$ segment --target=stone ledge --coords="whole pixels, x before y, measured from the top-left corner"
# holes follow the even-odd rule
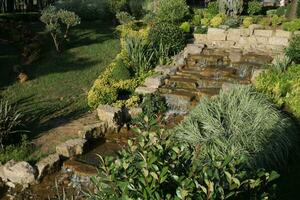
[[[69,158],[77,155],[81,155],[82,154],[84,150],[84,146],[87,141],[88,140],[82,139],[71,139],[57,146],[56,147],[56,153],[59,155]]]

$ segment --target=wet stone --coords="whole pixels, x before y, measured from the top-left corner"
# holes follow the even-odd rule
[[[90,139],[96,139],[105,137],[106,132],[107,134],[108,128],[108,124],[104,122],[99,122],[101,123],[97,123],[89,125],[84,126],[83,129],[78,132],[79,137],[85,139],[89,140]]]
[[[38,179],[40,179],[47,175],[52,173],[56,171],[59,168],[60,164],[60,156],[57,154],[52,154],[39,161],[36,165],[36,166],[38,170]]]
[[[147,94],[152,94],[156,92],[157,90],[157,88],[152,88],[140,86],[141,87],[136,88],[135,93],[144,95]]]
[[[144,85],[149,88],[158,88],[163,85],[165,80],[167,77],[164,75],[156,75],[146,78]]]
[[[103,122],[105,122],[109,125],[107,126],[113,126],[111,127],[117,126],[115,119],[119,112],[120,114],[121,110],[121,109],[113,107],[109,105],[99,105],[97,109],[99,119]]]
[[[178,67],[176,66],[171,67],[169,66],[160,66],[162,65],[158,66],[154,69],[154,71],[159,73],[163,75],[175,75],[178,69]]]
[[[82,154],[84,150],[84,146],[86,142],[86,140],[84,139],[73,139],[66,141],[67,142],[61,144],[56,147],[56,153],[60,155],[68,158],[72,157],[76,155],[80,155]]]

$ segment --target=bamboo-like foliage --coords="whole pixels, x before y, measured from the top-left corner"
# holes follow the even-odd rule
[[[227,92],[223,91],[215,98],[211,99],[205,98],[199,104],[187,117],[184,122],[175,129],[176,138],[180,141],[185,141],[196,146],[200,146],[202,155],[204,157],[210,154],[223,158],[229,155],[237,157],[246,156],[250,158],[250,165],[253,167],[281,167],[285,164],[291,150],[294,148],[297,141],[297,132],[293,127],[289,119],[283,116],[264,95],[257,92],[252,88],[247,86],[238,86]]]

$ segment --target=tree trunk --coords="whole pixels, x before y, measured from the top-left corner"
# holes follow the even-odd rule
[[[298,1],[300,0],[292,0],[291,3],[291,8],[289,14],[288,12],[286,17],[291,20],[297,18]]]

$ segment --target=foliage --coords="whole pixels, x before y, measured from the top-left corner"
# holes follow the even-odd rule
[[[280,56],[275,58],[275,62],[271,65],[271,69],[272,68],[280,72],[282,72],[286,71],[291,63],[291,59],[287,56],[285,56],[283,57]]]
[[[143,40],[142,38],[136,37],[129,37],[129,36],[125,38],[125,51],[129,59],[130,64],[133,70],[136,75],[141,75],[148,72],[153,66],[154,54],[151,44],[147,41]]]
[[[271,190],[272,182],[280,176],[275,171],[269,172],[262,169],[257,171],[253,171],[245,168],[245,160],[242,158],[235,159],[229,156],[223,159],[212,157],[203,164],[198,163],[197,151],[191,146],[182,144],[172,140],[169,135],[163,132],[142,132],[138,138],[133,141],[128,140],[128,147],[120,152],[117,158],[107,157],[104,158],[100,157],[101,162],[98,176],[91,179],[97,189],[93,192],[87,193],[87,199],[95,200],[126,199],[151,199],[155,200],[166,199],[230,199],[266,199],[272,196]]]
[[[16,108],[16,107],[9,105],[9,103],[8,102],[4,100],[0,100],[0,144],[3,150],[5,144],[7,143],[7,140],[13,138],[13,134],[20,131],[17,129],[19,129],[22,122],[21,119],[21,114]]]
[[[282,24],[286,19],[284,16],[279,16],[275,14],[276,15],[272,15],[270,16],[271,20],[271,23],[272,27],[276,28],[278,26]]]
[[[156,24],[150,29],[149,34],[149,39],[157,48],[161,43],[164,47],[168,46],[170,51],[170,55],[175,54],[182,50],[184,47],[186,43],[184,32],[177,26],[169,23],[158,23],[160,24]]]
[[[207,8],[207,12],[213,16],[214,16],[218,14],[219,14],[219,6],[217,1],[211,1],[213,2],[209,2]]]
[[[219,6],[220,12],[225,14],[228,15],[232,16],[236,16],[241,14],[243,10],[243,0],[230,0],[232,1],[224,0],[219,0]]]
[[[127,7],[127,2],[129,1],[125,0],[108,0],[107,2],[106,0],[108,10],[112,13],[113,17],[114,16],[118,13],[125,10],[126,5]]]
[[[157,20],[160,22],[174,23],[178,23],[183,22],[186,16],[189,12],[189,8],[187,4],[186,5],[186,0],[160,0],[159,3],[159,7],[156,13]]]
[[[224,158],[230,154],[236,158],[244,156],[248,157],[250,167],[273,167],[280,168],[286,165],[289,153],[295,151],[297,140],[297,132],[292,129],[292,123],[280,113],[264,95],[257,92],[249,86],[237,86],[228,91],[221,91],[218,97],[211,99],[206,98],[200,101],[198,105],[178,127],[174,129],[177,141],[185,141],[196,146],[199,146],[202,157],[205,157],[210,154],[219,157]]]
[[[300,30],[300,19],[295,19],[295,20],[283,23],[283,29],[287,31],[291,31],[292,32]]]
[[[210,20],[210,24],[211,26],[216,28],[217,27],[218,27],[224,22],[225,18],[226,17],[222,14],[219,14],[217,15]]]
[[[148,94],[145,96],[144,97],[142,102],[141,105],[140,105],[143,111],[142,115],[151,118],[155,118],[156,115],[160,115],[166,112],[167,110],[167,105],[164,97],[163,97],[158,94]]]
[[[87,21],[94,20],[104,19],[109,16],[107,16],[107,13],[109,13],[105,10],[107,6],[106,3],[108,2],[105,0],[71,0],[65,1],[59,0],[61,1],[58,1],[54,4],[57,8],[74,12],[75,13],[83,20]]]
[[[276,10],[276,15],[281,16],[285,16],[286,14],[286,7],[282,6],[280,8],[279,6]]]
[[[170,51],[170,47],[168,46],[166,46],[162,43],[160,43],[158,47],[154,49],[155,60],[157,60],[157,64],[160,65],[167,65],[171,63],[171,58],[169,56],[171,55]]]
[[[247,28],[252,24],[253,24],[254,19],[251,17],[245,17],[243,20],[243,25],[246,29]]]
[[[32,143],[30,143],[25,135],[23,135],[22,138],[22,140],[20,144],[9,145],[4,148],[5,149],[0,150],[0,161],[1,163],[5,163],[12,159],[16,161],[27,161],[34,162],[38,160],[43,156],[41,152],[33,154],[37,149]]]
[[[225,20],[224,25],[226,25],[230,27],[231,28],[235,28],[239,27],[240,23],[240,20],[238,18],[234,18],[230,17],[231,18],[228,18]]]
[[[272,100],[280,106],[286,106],[296,117],[300,118],[300,83],[300,65],[295,65],[289,67],[286,71],[272,70],[259,76],[256,82],[255,86],[261,91],[265,93],[272,98]]]
[[[206,34],[208,30],[208,28],[204,26],[205,27],[200,26],[196,26],[198,27],[195,27],[194,33],[198,34],[196,33],[201,34]]]
[[[46,29],[51,35],[57,51],[59,52],[61,49],[60,50],[60,45],[62,37],[67,40],[70,28],[80,24],[80,18],[73,12],[68,11],[60,9],[59,10],[53,6],[49,6],[49,7],[45,9],[42,11],[40,20],[46,25]],[[64,31],[62,29],[63,26],[65,26]]]
[[[117,59],[116,61],[116,65],[113,69],[111,73],[111,79],[115,81],[123,80],[127,80],[131,78],[131,75],[127,65],[126,64],[122,59]]]
[[[189,22],[185,22],[181,24],[180,28],[186,33],[190,33],[191,29],[191,26]]]
[[[116,17],[121,24],[127,24],[131,23],[136,19],[127,12],[118,12],[116,15]]]
[[[196,26],[200,26],[201,24],[202,16],[200,15],[194,15],[192,20],[192,24]]]
[[[250,15],[259,14],[261,12],[262,8],[262,3],[256,0],[253,0],[248,2],[248,6],[247,13]]]
[[[294,62],[296,63],[300,63],[300,35],[295,35],[290,42],[288,47],[287,47],[285,51],[286,51],[286,55]]]

